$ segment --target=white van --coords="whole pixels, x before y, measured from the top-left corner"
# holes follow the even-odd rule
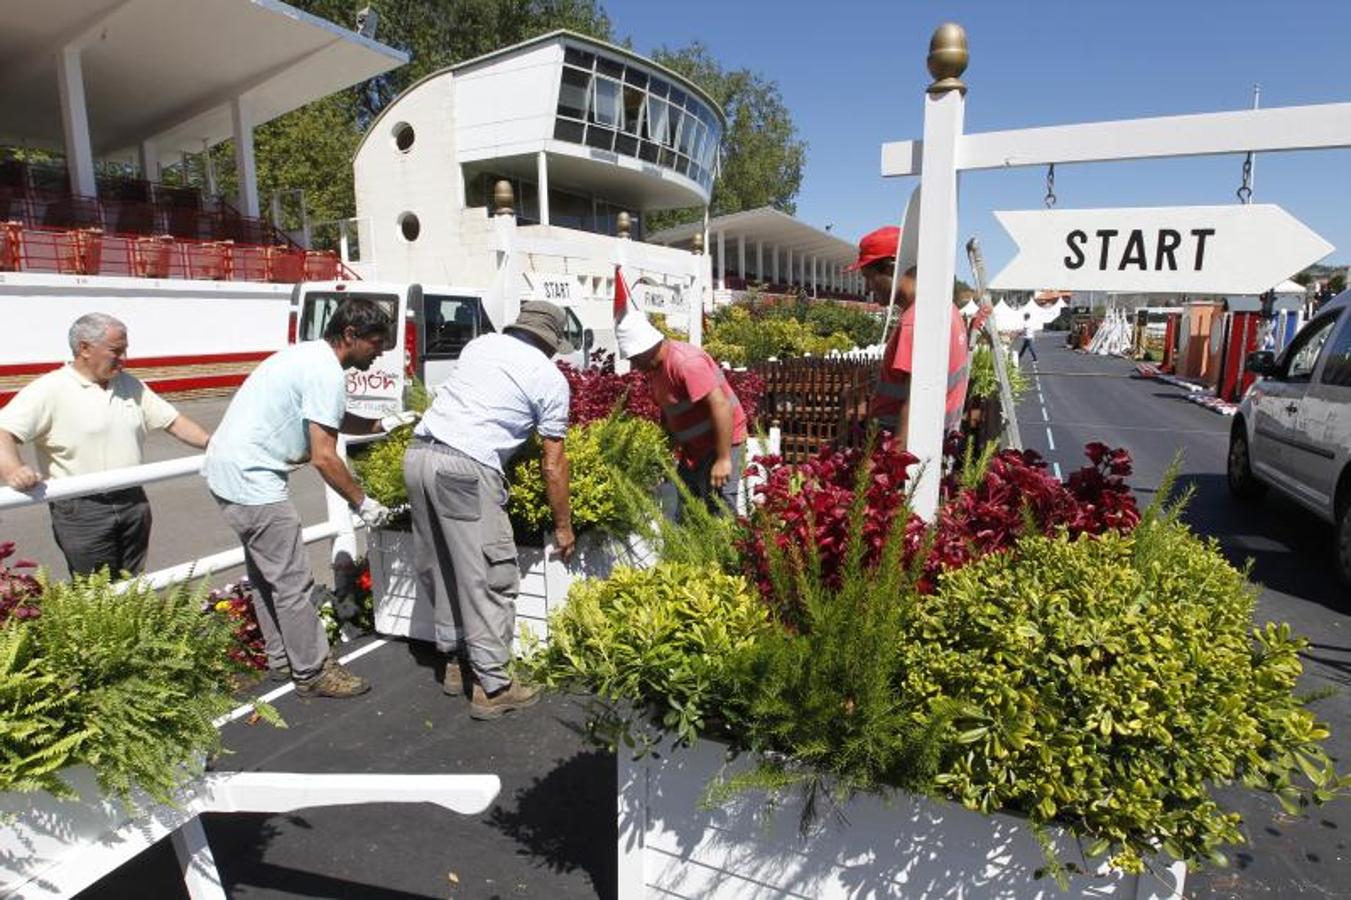
[[[1337,565],[1340,577],[1351,586],[1351,290],[1326,303],[1278,356],[1270,351],[1257,351],[1248,355],[1245,368],[1260,376],[1245,395],[1235,415],[1230,438],[1227,470],[1230,489],[1240,499],[1253,500],[1271,487],[1336,526]]]
[[[353,281],[297,284],[293,291],[288,343],[320,339],[329,318],[342,300],[354,296],[369,297],[384,307],[395,323],[402,322],[386,340],[387,349],[365,373],[350,369],[347,374],[348,410],[360,416],[377,417],[401,409],[407,378],[414,377],[433,390],[453,369],[465,345],[479,335],[500,330],[506,323],[504,310],[488,309],[483,290],[451,286]],[[568,322],[565,336],[575,349],[573,354],[558,358],[580,368],[588,364],[595,334],[583,327],[574,310],[564,307]]]

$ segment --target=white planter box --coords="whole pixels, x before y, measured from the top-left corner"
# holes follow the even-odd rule
[[[569,564],[563,564],[551,545],[518,547],[521,578],[517,604],[518,627],[523,626],[547,642],[547,618],[549,613],[563,604],[574,580],[587,577],[607,577],[616,565],[651,566],[656,556],[645,542],[635,537],[622,541],[594,532],[587,532],[578,537],[576,550]],[[382,634],[430,642],[435,641],[434,618],[431,599],[419,596],[413,565],[413,535],[409,532],[373,529],[368,538],[368,557],[372,579],[375,630]]]
[[[796,897],[830,900],[837,898],[1032,898],[1124,898],[1128,900],[1180,900],[1186,871],[1184,864],[1156,865],[1162,878],[1111,873],[1103,863],[1095,874],[1072,878],[1069,893],[1061,893],[1052,878],[1034,879],[1033,872],[1046,864],[1028,821],[1005,815],[984,816],[955,804],[898,794],[887,800],[871,795],[856,797],[838,811],[826,801],[820,805],[820,821],[806,838],[799,837],[800,802],[790,802],[767,814],[763,795],[748,794],[717,810],[700,810],[699,800],[724,761],[724,747],[708,740],[693,747],[635,761],[622,747],[618,754],[619,900],[653,897],[712,898],[738,900]],[[1074,839],[1060,833],[1055,836],[1060,860],[1077,858]]]
[[[197,814],[185,804],[179,809],[161,806],[138,794],[134,796],[135,810],[131,813],[119,802],[102,795],[92,768],[77,765],[63,771],[60,776],[79,794],[77,799],[61,800],[46,792],[0,793],[0,897],[32,897],[59,896],[44,886],[44,875],[78,860],[77,866],[88,869],[88,884],[130,858],[165,834],[174,832]],[[192,798],[191,787],[184,793],[184,800]]]
[[[0,793],[0,897],[46,900],[73,896],[168,835],[171,839],[189,896],[196,900],[225,900],[226,896],[199,815],[205,812],[280,813],[302,808],[369,803],[434,803],[463,815],[477,815],[489,807],[501,789],[497,775],[303,774],[279,772],[210,772],[185,784],[175,795],[176,807],[158,805],[140,792],[132,792],[133,810],[102,795],[92,768],[77,765],[59,773],[79,797],[62,801],[45,792]]]

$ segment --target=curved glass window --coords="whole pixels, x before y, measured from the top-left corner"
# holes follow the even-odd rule
[[[619,83],[608,78],[602,77],[595,77],[594,82],[595,95],[591,121],[612,128],[617,127],[620,123],[622,116],[620,101],[620,87]]]
[[[701,98],[630,63],[565,44],[554,139],[608,151],[672,169],[711,190],[722,129],[714,110]]]

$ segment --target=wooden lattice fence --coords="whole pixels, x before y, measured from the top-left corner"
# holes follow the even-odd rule
[[[803,462],[824,446],[857,443],[866,432],[866,410],[876,381],[879,364],[877,360],[858,359],[797,358],[757,364],[751,369],[763,378],[765,387],[760,407],[760,421],[781,430],[781,453],[786,462]]]

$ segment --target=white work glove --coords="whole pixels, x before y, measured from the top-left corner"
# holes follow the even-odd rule
[[[385,506],[367,495],[356,509],[356,513],[368,527],[377,528],[384,524],[391,517],[391,511]]]
[[[416,422],[419,418],[418,414],[412,411],[403,411],[390,414],[383,417],[379,420],[382,430],[387,433],[392,431],[399,427]]]

